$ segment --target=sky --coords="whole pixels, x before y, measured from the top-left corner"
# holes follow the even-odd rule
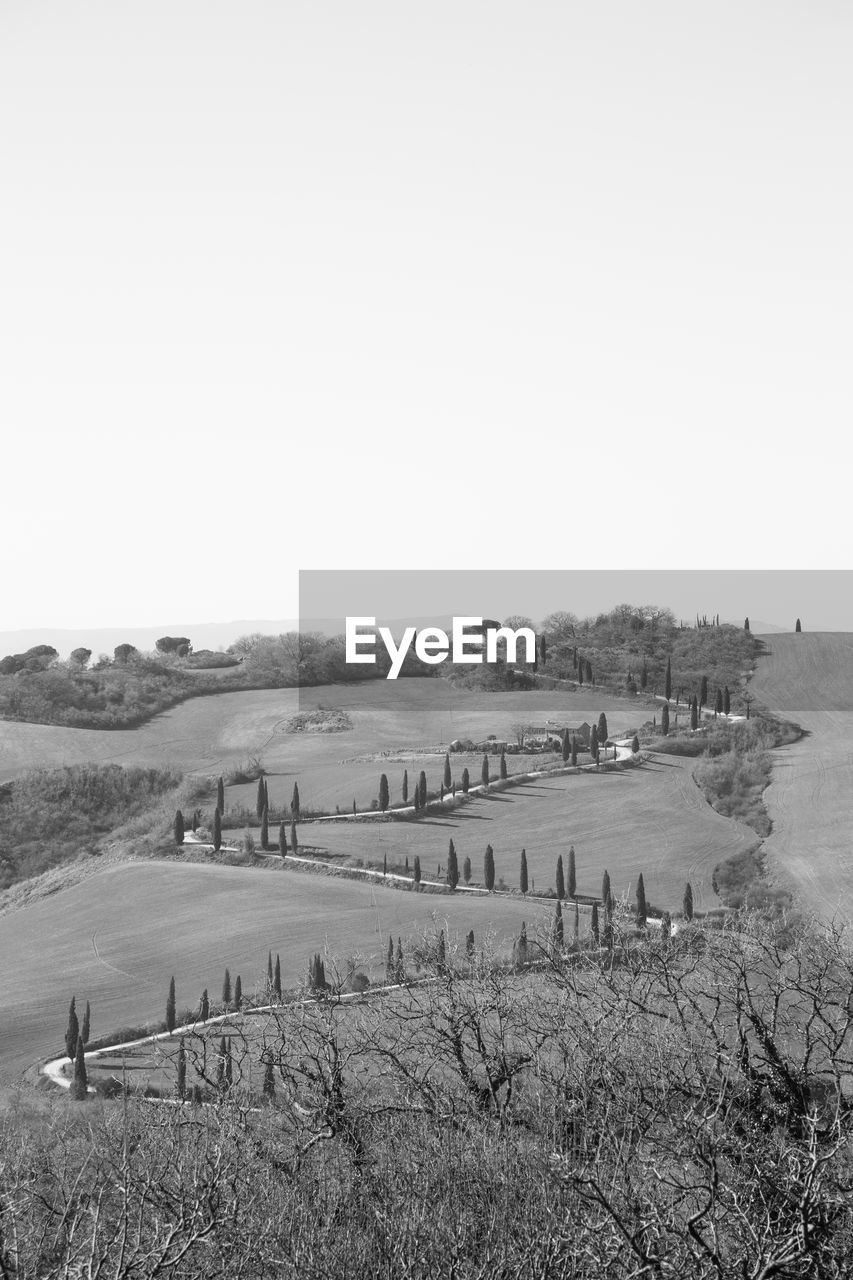
[[[150,626],[172,619],[290,618],[297,612],[300,569],[844,569],[850,564],[845,440],[850,421],[853,169],[847,162],[853,105],[853,10],[839,2],[634,0],[428,3],[149,0],[144,4],[0,0],[0,628]]]

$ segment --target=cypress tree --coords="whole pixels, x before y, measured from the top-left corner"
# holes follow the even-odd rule
[[[269,993],[272,989],[273,979],[273,967],[271,950],[268,953],[267,978],[267,990]]]
[[[571,754],[571,748],[568,730],[563,731],[561,743],[561,756],[564,764],[569,762]]]
[[[266,804],[266,793],[264,780],[261,776],[258,780],[256,800],[256,814],[259,821],[262,817],[263,811]]]
[[[695,694],[691,702],[690,713],[690,724],[691,730],[696,730],[698,727],[698,708]]]
[[[466,955],[470,963],[473,962],[475,955],[475,936],[472,928],[468,933],[466,939]]]
[[[556,892],[558,901],[566,897],[562,854],[558,855],[556,870]]]
[[[291,851],[294,857],[298,854],[298,842],[295,821],[291,820]]]
[[[634,754],[638,754],[640,749],[640,744],[638,736],[635,734],[632,740],[632,751]]]
[[[520,889],[523,895],[528,892],[528,871],[526,855],[526,850],[523,848],[521,852],[520,873]]]
[[[669,729],[669,709],[668,704],[664,703],[661,712],[661,732],[663,736],[667,736]]]
[[[466,856],[463,865],[463,878],[466,884],[466,885],[470,884],[472,869],[470,857]]]
[[[413,880],[415,885],[419,887],[421,880],[421,870],[420,859],[418,855],[415,854],[413,866]]]
[[[598,903],[593,901],[591,915],[591,932],[595,946],[598,947],[600,944],[599,917]]]
[[[683,911],[685,918],[690,922],[693,918],[694,909],[693,902],[693,893],[691,883],[687,882],[685,888],[683,898]]]
[[[573,941],[576,946],[578,944],[579,934],[579,906],[577,900],[575,900],[574,905],[573,932]]]
[[[665,695],[667,702],[671,699],[672,688],[671,657],[670,659],[668,656],[665,677]]]
[[[232,999],[232,993],[230,971],[226,966],[224,975],[222,993],[222,1003],[226,1011],[229,1007]]]
[[[294,784],[291,806],[291,812],[294,818],[298,819],[300,815],[300,801],[298,784],[296,781]]]
[[[174,839],[176,846],[181,846],[184,842],[185,829],[182,811],[179,808],[176,812],[174,822]]]
[[[608,900],[611,895],[611,884],[608,871],[605,869],[603,874],[602,885],[601,898],[603,906],[606,908]]]
[[[613,935],[612,910],[607,907],[604,913],[604,925],[602,933],[602,943],[607,950],[611,949],[613,944]]]
[[[90,1004],[87,999],[80,1035],[86,1045],[89,1041],[90,1037],[90,1021],[91,1019]]]
[[[637,924],[642,928],[646,927],[648,914],[643,875],[640,873],[638,877],[636,891],[637,913]]]
[[[384,812],[387,810],[389,802],[389,789],[388,780],[386,774],[382,773],[380,777],[379,788],[379,806],[381,811]]]
[[[200,821],[200,811],[197,809],[193,811],[191,823],[191,829],[193,833],[197,832]]]
[[[224,1090],[225,1084],[226,1043],[223,1035],[220,1040],[219,1051],[217,1057],[217,1085],[220,1091]]]
[[[397,945],[395,955],[395,979],[398,984],[403,984],[405,981],[405,967],[401,939],[398,935]]]
[[[394,977],[394,946],[392,937],[389,933],[387,956],[386,954],[386,981],[390,983]]]
[[[222,842],[221,817],[220,810],[217,808],[214,813],[214,822],[213,843],[214,851],[219,852],[221,848]]]
[[[416,786],[414,792],[413,799],[415,812],[417,813],[421,812],[420,790],[419,786]]]
[[[425,771],[421,771],[419,777],[419,784],[418,782],[419,792],[420,808],[425,809],[427,802],[427,781]]]
[[[464,794],[468,794],[470,783],[469,772],[466,766],[463,770],[461,782],[462,790]]]
[[[387,876],[387,852],[383,852],[383,876]]]
[[[225,803],[224,796],[224,780],[222,776],[219,776],[217,784],[217,801],[216,806],[217,810],[221,816],[224,816]]]
[[[481,773],[481,778],[483,787],[488,788],[490,779],[488,755],[484,752]]]
[[[238,1011],[241,1009],[243,1000],[241,976],[238,974],[235,981],[234,992],[234,1006]]]
[[[74,1073],[72,1091],[72,1097],[77,1101],[85,1101],[88,1094],[88,1083],[85,1059],[85,1046],[82,1037],[78,1037],[75,1055]]]
[[[744,628],[745,632],[749,632],[750,628],[749,617],[747,616],[744,621]]]
[[[199,1020],[202,1022],[206,1022],[209,1018],[210,1014],[209,1009],[209,998],[207,988],[205,988],[202,993],[200,1004],[200,1013]]]
[[[402,785],[402,800],[404,805],[408,803],[408,773],[406,768],[404,771]]]
[[[484,884],[489,893],[494,889],[495,879],[495,872],[494,853],[491,845],[487,843],[484,861]]]
[[[177,1093],[179,1098],[184,1099],[186,1091],[186,1054],[183,1037],[181,1038],[178,1049],[177,1062]]]
[[[577,668],[577,680],[579,687],[583,685],[584,681],[584,660],[578,655]]]
[[[571,844],[568,857],[568,898],[575,899],[577,890],[576,875],[576,864],[575,849]]]
[[[79,1020],[76,1011],[76,997],[72,997],[69,1008],[68,1022],[65,1037],[66,1055],[69,1059],[73,1059],[75,1055],[77,1043],[80,1036]]]
[[[700,686],[699,705],[700,709],[708,703],[708,680],[707,675],[702,675]]]
[[[557,948],[562,949],[564,942],[564,925],[561,904],[559,897],[556,904],[554,931],[554,941]]]
[[[273,984],[274,992],[278,1000],[281,1000],[282,994],[281,969],[280,957],[277,953],[275,962]]]
[[[521,927],[520,934],[516,946],[516,959],[518,967],[524,966],[528,960],[528,943],[526,931],[526,924],[523,920]]]
[[[590,661],[586,660],[586,674],[587,680],[594,688],[595,682],[594,671]]]
[[[723,695],[721,689],[717,688],[715,698],[715,715],[723,712]]]
[[[272,1059],[268,1058],[265,1064],[263,1088],[262,1087],[263,1096],[269,1099],[275,1098],[275,1090],[273,1064]]]
[[[723,694],[723,710],[726,715],[730,714],[731,703],[730,692],[727,685],[725,686]]]
[[[268,807],[265,805],[262,815],[260,837],[261,849],[265,852],[269,850],[269,814]]]
[[[500,757],[500,776],[501,780],[507,779],[508,775],[505,752],[505,748],[502,747]]]
[[[671,918],[670,912],[666,911],[663,915],[661,922],[660,935],[662,943],[670,940],[672,931]]]
[[[576,768],[577,765],[578,746],[576,737],[573,734],[571,745],[571,765]]]
[[[445,756],[443,780],[444,787],[448,789],[451,787],[452,779],[451,766],[448,752]]]
[[[601,745],[605,744],[609,735],[607,722],[605,713],[601,712],[599,717],[597,729],[598,731],[598,740]]]
[[[173,975],[170,980],[169,988],[166,1006],[166,1024],[168,1032],[173,1032],[176,1025],[176,1003],[175,980]]]
[[[599,745],[596,725],[591,728],[590,747],[590,755],[597,766],[599,759]]]
[[[449,842],[447,871],[446,874],[447,883],[453,891],[457,887],[459,879],[457,856],[452,837]]]
[[[285,822],[281,821],[279,827],[279,839],[278,841],[280,854],[283,859],[286,855],[288,850],[287,848],[286,829]]]
[[[231,1047],[231,1038],[228,1037],[226,1043],[225,1070],[225,1080],[226,1088],[230,1090],[233,1080],[233,1069]]]
[[[265,807],[270,808],[268,784],[265,778],[264,783],[264,799]],[[229,1046],[230,1044],[230,1038],[229,1040]]]
[[[801,623],[799,616],[796,620],[795,628],[795,632],[799,634],[802,630]]]

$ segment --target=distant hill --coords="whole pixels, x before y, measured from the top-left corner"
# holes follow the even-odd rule
[[[279,620],[240,620],[225,622],[189,623],[166,623],[156,626],[64,629],[49,627],[0,632],[0,657],[13,653],[23,652],[38,644],[49,644],[57,650],[61,658],[66,658],[74,648],[83,647],[90,648],[95,656],[104,653],[111,655],[116,646],[123,643],[130,643],[142,651],[154,650],[156,639],[166,635],[187,636],[196,650],[204,648],[216,650],[227,647],[242,635],[258,632],[266,634],[278,634],[297,629],[297,619]]]

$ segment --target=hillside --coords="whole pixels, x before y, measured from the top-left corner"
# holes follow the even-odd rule
[[[853,861],[850,857],[853,804],[853,634],[829,632],[776,635],[767,638],[768,654],[760,661],[750,690],[775,715],[797,722],[806,732],[802,739],[775,752],[772,781],[764,796],[774,827],[765,845],[771,871],[788,878],[803,903],[828,917],[853,918]]]

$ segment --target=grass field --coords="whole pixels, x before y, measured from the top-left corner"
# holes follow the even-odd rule
[[[799,724],[807,733],[800,741],[775,751],[772,779],[764,797],[774,827],[766,842],[769,872],[788,880],[802,903],[826,916],[850,919],[853,914],[853,863],[850,834],[853,825],[853,635],[847,633],[793,633],[764,637],[771,652],[760,660],[751,688],[757,699],[776,714]]]
[[[377,888],[349,880],[275,870],[141,863],[116,867],[5,917],[0,935],[0,968],[13,977],[4,1000],[4,1035],[0,1040],[0,1080],[9,1081],[42,1057],[61,1052],[69,1000],[76,993],[78,1006],[92,1002],[92,1037],[164,1017],[169,977],[176,976],[178,1010],[196,1006],[203,988],[217,1001],[226,965],[250,993],[265,973],[268,949],[281,954],[283,986],[302,983],[311,954],[325,947],[342,960],[357,955],[365,958],[367,971],[381,976],[389,933],[406,938],[432,925],[433,915],[451,931],[480,933],[492,925],[500,938],[517,934],[524,919],[531,931],[540,915],[551,915],[554,906],[477,895],[439,896]]]
[[[579,893],[599,893],[604,867],[609,870],[615,895],[634,894],[637,874],[643,873],[648,902],[665,909],[680,910],[685,881],[691,881],[698,910],[718,904],[711,886],[711,874],[717,862],[756,843],[754,834],[739,823],[720,816],[707,805],[692,778],[693,761],[660,756],[635,769],[596,773],[592,771],[540,779],[471,801],[447,814],[433,813],[415,822],[302,824],[301,837],[339,857],[358,858],[381,866],[384,853],[392,863],[420,856],[423,876],[434,876],[439,862],[445,869],[449,839],[453,838],[460,868],[469,855],[475,883],[481,879],[486,843],[494,848],[496,873],[511,888],[519,887],[520,849],[525,847],[530,877],[538,888],[554,887],[557,856],[562,853],[565,867],[570,844],[575,846]]]

